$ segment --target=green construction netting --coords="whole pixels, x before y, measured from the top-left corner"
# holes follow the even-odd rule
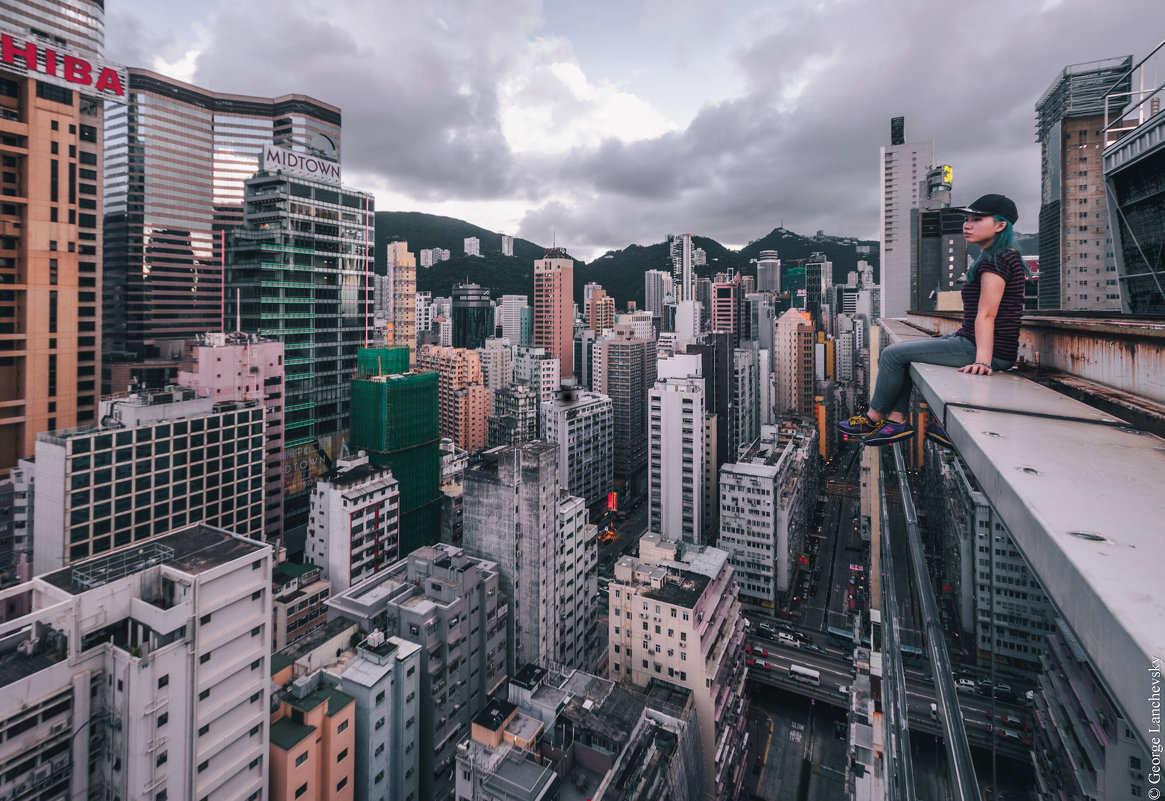
[[[409,373],[409,348],[404,346],[380,348],[364,348],[358,349],[357,358],[357,376],[364,377]]]

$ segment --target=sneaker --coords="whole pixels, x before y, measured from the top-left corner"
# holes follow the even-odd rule
[[[863,436],[875,432],[882,426],[884,419],[877,422],[871,421],[864,413],[849,418],[846,422],[839,421],[837,424],[838,429],[843,433],[850,436]]]
[[[947,433],[941,424],[932,417],[928,424],[926,432],[926,437],[940,445],[947,448],[952,448],[954,447]]]
[[[904,422],[897,423],[883,420],[876,430],[862,438],[862,444],[868,446],[880,446],[906,439],[914,435],[915,431],[908,423]]]

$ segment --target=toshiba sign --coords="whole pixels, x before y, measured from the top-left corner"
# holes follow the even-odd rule
[[[0,69],[27,75],[38,80],[70,88],[89,96],[122,103],[126,102],[127,74],[125,67],[89,60],[29,39],[23,35],[0,30]]]
[[[270,172],[281,172],[336,184],[341,184],[340,165],[334,161],[313,155],[296,152],[267,143],[263,147],[261,169]]]

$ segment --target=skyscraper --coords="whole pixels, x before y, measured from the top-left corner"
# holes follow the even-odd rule
[[[649,270],[644,273],[645,285],[645,308],[658,321],[662,318],[664,301],[667,296],[673,293],[673,278],[670,273],[660,270]]]
[[[279,541],[283,530],[284,456],[284,343],[254,335],[207,333],[188,345],[191,362],[190,369],[178,372],[178,385],[191,387],[202,396],[218,401],[259,399],[263,402],[266,425],[265,440],[264,539],[269,542]]]
[[[613,327],[615,323],[615,303],[614,298],[609,296],[606,291],[600,288],[593,292],[587,303],[587,327],[598,334]]]
[[[405,346],[409,348],[410,364],[415,364],[417,345],[416,308],[416,261],[406,242],[391,242],[387,248],[386,257],[389,273],[392,279],[393,313],[390,331],[389,344],[393,346]]]
[[[581,499],[566,493],[559,483],[558,450],[554,443],[531,442],[491,451],[482,467],[465,471],[463,508],[465,551],[497,563],[503,593],[511,598],[514,614],[506,620],[512,646],[506,660],[512,677],[520,664],[548,662],[587,669],[597,661],[599,644],[595,611],[597,567],[595,527],[587,523],[585,506]]]
[[[698,356],[674,356],[665,376],[661,375],[649,393],[649,531],[668,535],[689,543],[700,543],[702,537],[705,470],[705,380],[700,377]]]
[[[756,288],[758,292],[772,292],[779,293],[781,289],[780,271],[781,265],[778,251],[772,250],[764,250],[759,253],[757,264],[757,283]]]
[[[879,158],[879,175],[881,235],[881,305],[880,316],[898,317],[905,316],[910,306],[910,228],[911,210],[919,206],[920,190],[927,172],[934,164],[934,141],[905,144],[903,118],[893,118],[892,123],[892,140],[890,146],[881,148]]]
[[[130,68],[128,103],[110,111],[105,120],[106,169],[110,179],[105,188],[104,351],[110,354],[155,355],[160,341],[188,339],[202,332],[222,330],[223,232],[243,223],[244,184],[260,167],[263,147],[272,143],[302,156],[319,155],[333,163],[338,178],[341,117],[339,108],[303,95],[290,94],[271,99],[213,92],[147,70]]]
[[[485,447],[487,439],[487,419],[490,409],[489,391],[484,385],[480,358],[476,350],[425,345],[419,351],[416,358],[416,370],[438,373],[438,418],[440,434],[451,439],[460,447],[472,453]]]
[[[613,405],[614,441],[614,469],[616,477],[628,479],[647,465],[647,396],[656,379],[656,342],[652,339],[638,338],[630,328],[621,324],[616,327],[614,336],[597,344],[596,348],[600,351],[601,374],[595,376],[594,389],[610,397]]]
[[[102,241],[99,228],[103,173],[102,138],[103,116],[125,102],[127,80],[124,70],[104,63],[104,9],[98,0],[64,0],[54,3],[6,3],[0,12],[3,52],[0,62],[0,151],[4,173],[3,203],[0,207],[0,282],[6,285],[0,300],[0,333],[5,334],[5,356],[0,359],[0,380],[8,410],[0,424],[0,471],[5,472],[33,453],[38,432],[95,422],[97,413],[101,315],[99,303]],[[85,65],[86,82],[67,69],[56,69],[59,63]]]
[[[546,250],[545,258],[535,261],[534,322],[534,344],[545,349],[547,354],[559,360],[560,377],[573,377],[573,261],[562,248]]]
[[[352,448],[367,450],[371,465],[391,468],[399,484],[400,522],[400,553],[405,556],[419,547],[436,542],[440,526],[440,463],[438,419],[438,375],[431,372],[409,372],[408,353],[402,345],[390,348],[370,348],[359,351],[356,375],[349,381],[352,402],[351,435]]]
[[[323,167],[310,177],[284,172],[261,171],[246,183],[243,227],[232,230],[228,240],[226,274],[226,316],[240,321],[244,330],[283,342],[285,353],[285,532],[292,532],[291,551],[296,551],[308,520],[311,486],[316,474],[328,470],[348,440],[349,414],[348,383],[357,366],[357,351],[370,335],[373,316],[371,273],[373,212],[371,195],[340,187],[329,170]],[[298,230],[301,216],[328,221],[315,223],[311,233]],[[267,146],[277,156],[292,157],[291,151]]]
[[[564,490],[583,499],[587,507],[602,502],[613,489],[613,432],[611,399],[599,393],[565,387],[554,394],[551,401],[540,405],[541,438],[555,444],[558,452],[559,480]]]
[[[490,299],[490,290],[475,284],[465,284],[452,287],[452,300],[453,347],[475,349],[483,347],[485,340],[492,337],[495,331],[494,320],[494,306]]]
[[[502,337],[509,340],[512,345],[526,345],[530,343],[523,340],[522,311],[529,308],[526,295],[505,295],[501,297]]]
[[[1130,91],[1132,55],[1065,67],[1035,104],[1037,136],[1041,146],[1041,204],[1039,220],[1039,309],[1116,310],[1121,307],[1114,252],[1108,228],[1103,163],[1106,93]],[[1108,109],[1115,116],[1124,105],[1119,101]]]
[[[804,415],[815,414],[814,397],[814,347],[813,326],[804,313],[790,308],[777,320],[774,333],[773,355],[774,409],[776,414],[792,413]]]

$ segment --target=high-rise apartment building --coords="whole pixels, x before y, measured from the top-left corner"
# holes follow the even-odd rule
[[[694,363],[687,377],[665,377],[658,379],[649,393],[649,531],[663,534],[691,543],[702,542],[706,444],[704,379],[698,376],[698,368]]]
[[[559,360],[559,375],[564,378],[573,376],[573,261],[562,248],[546,250],[545,258],[535,261],[534,314],[534,345],[545,349],[547,355]]]
[[[637,337],[632,328],[619,323],[612,337],[601,342],[596,346],[600,356],[595,360],[602,365],[601,373],[595,375],[594,389],[610,398],[612,403],[614,448],[614,473],[616,477],[628,479],[647,465],[647,397],[656,380],[656,343],[654,339]]]
[[[967,267],[967,243],[961,232],[966,215],[959,209],[945,208],[931,211],[919,210],[915,244],[916,258],[912,272],[916,277],[913,281],[912,308],[920,310],[936,310],[939,293],[959,290]],[[856,309],[856,289],[853,293],[852,309],[835,309],[835,312],[847,311],[852,314]]]
[[[440,463],[438,416],[438,376],[435,372],[409,372],[409,353],[404,346],[382,349],[362,349],[358,357],[357,374],[349,381],[352,403],[351,432],[352,448],[367,451],[371,465],[390,468],[399,485],[400,499],[400,553],[406,555],[418,547],[436,542],[440,527]]]
[[[417,371],[430,371],[438,374],[438,417],[441,436],[450,438],[460,447],[471,453],[483,449],[487,440],[487,418],[490,412],[490,392],[484,385],[480,358],[476,350],[453,348],[425,345],[419,351],[416,358]]]
[[[282,342],[237,332],[232,334],[206,333],[187,345],[189,368],[178,372],[178,385],[193,388],[199,395],[217,401],[237,400],[242,401],[258,400],[263,404],[265,416],[265,440],[264,539],[269,542],[278,541],[282,537],[283,522],[284,422],[284,347]]]
[[[526,382],[515,382],[497,390],[493,395],[493,410],[488,420],[488,448],[493,448],[505,445],[513,445],[537,439],[540,408],[540,401],[538,396]]]
[[[645,687],[652,681],[663,679],[691,692],[700,734],[703,768],[703,798],[709,800],[739,798],[745,770],[747,704],[744,694],[745,671],[744,654],[745,625],[728,554],[720,549],[689,546],[650,532],[640,539],[640,558],[625,556],[615,564],[615,577],[609,588],[609,655],[612,678]]]
[[[314,487],[305,550],[305,560],[322,568],[334,594],[362,581],[400,558],[399,520],[400,512],[399,484],[389,468],[372,466],[365,454],[353,458],[340,460],[333,470],[319,477]]]
[[[733,351],[733,370],[731,392],[732,401],[729,410],[729,436],[725,451],[725,458],[729,461],[736,459],[740,451],[759,436],[760,428],[759,392],[760,374],[760,350],[753,345],[750,347],[738,348]]]
[[[615,300],[601,288],[592,293],[586,304],[587,320],[587,328],[598,333],[611,328],[615,325]]]
[[[513,353],[509,341],[505,339],[489,338],[477,350],[481,364],[484,385],[490,393],[490,409],[493,410],[493,394],[498,390],[513,383]]]
[[[891,144],[880,148],[879,163],[881,266],[881,307],[879,316],[898,317],[905,316],[910,306],[911,295],[910,266],[910,228],[911,210],[919,206],[921,188],[927,173],[934,164],[934,141],[905,143],[903,118],[893,118]]]
[[[810,416],[814,414],[814,332],[812,323],[805,314],[795,309],[789,309],[777,319],[774,329],[773,357],[774,411],[778,414],[791,413]]]
[[[787,605],[791,591],[796,586],[797,556],[804,552],[816,496],[817,432],[808,421],[787,419],[775,426],[764,426],[760,437],[747,448],[736,462],[724,465],[720,471],[720,534],[717,546],[729,554],[741,602],[748,610],[770,615]]]
[[[470,735],[470,723],[506,681],[507,622],[511,608],[500,587],[497,564],[468,556],[462,549],[444,544],[423,547],[364,582],[330,600],[331,614],[358,623],[363,631],[382,631],[386,638],[396,637],[420,645],[419,719],[409,737],[420,756],[418,800],[450,798],[454,785],[453,769],[458,744]]]
[[[323,576],[321,568],[313,564],[302,564],[283,561],[274,566],[272,576],[273,611],[271,640],[273,650],[277,651],[307,637],[326,624],[327,600],[330,595],[330,583]]]
[[[506,234],[501,234],[501,255],[509,257],[513,257],[514,253],[514,237]]]
[[[390,329],[389,346],[409,346],[410,365],[415,364],[417,345],[416,303],[416,263],[414,255],[408,250],[407,242],[393,242],[388,244],[385,258],[392,281],[393,303],[393,315]]]
[[[819,328],[824,328],[823,304],[827,303],[828,290],[833,285],[832,262],[827,259],[824,253],[814,252],[805,263],[805,308]]]
[[[467,256],[480,256],[480,239],[477,237],[468,237],[464,239],[464,254]]]
[[[298,544],[307,524],[312,480],[338,456],[347,441],[349,422],[349,379],[356,370],[357,352],[370,334],[373,319],[371,275],[373,209],[370,195],[341,187],[330,163],[320,160],[311,178],[286,169],[279,173],[262,171],[246,182],[242,228],[233,229],[227,239],[225,316],[238,321],[243,330],[283,342],[285,354],[285,392],[284,527]],[[267,145],[267,168],[275,169],[274,158],[293,159],[292,152]]]
[[[734,348],[739,344],[742,318],[743,300],[739,273],[731,279],[721,282],[713,283],[711,287],[712,299],[712,310],[710,322],[710,330],[727,335],[730,347]]]
[[[597,569],[595,527],[587,523],[586,509],[581,499],[566,492],[559,484],[558,450],[553,443],[531,442],[491,451],[482,467],[465,472],[463,506],[464,546],[468,552],[497,563],[503,593],[512,600],[513,613],[508,623],[511,646],[507,661],[509,676],[527,662],[552,663],[588,669],[597,662],[599,645],[595,612]]]
[[[482,347],[486,340],[494,336],[494,309],[489,290],[476,284],[465,284],[452,287],[452,300],[453,347],[474,349]]]
[[[757,263],[756,292],[762,292],[781,293],[781,263],[778,250],[762,250],[758,255]]]
[[[104,352],[140,357],[158,354],[161,341],[189,339],[202,332],[229,330],[222,317],[224,231],[242,225],[246,181],[270,159],[264,148],[273,144],[295,161],[322,158],[338,182],[342,118],[339,108],[296,93],[273,98],[217,93],[143,69],[130,68],[127,104],[111,109],[105,120],[106,175],[104,219]]]
[[[219,401],[198,397],[192,389],[172,389],[102,401],[101,426],[42,433],[37,438],[35,534],[33,548],[35,575],[131,544],[142,542],[193,523],[203,522],[261,541],[264,529],[264,410],[258,401]]]
[[[31,609],[4,622],[4,634],[12,646],[0,684],[0,722],[9,734],[0,748],[0,757],[8,767],[0,788],[15,797],[205,798],[214,801],[268,798],[272,548],[241,535],[200,524],[166,532],[157,538],[60,568],[0,591],[0,609],[16,598],[29,598]]]
[[[527,296],[521,295],[505,295],[501,297],[502,320],[502,337],[509,340],[512,345],[529,345],[533,342],[523,340],[523,328],[522,311],[529,309]]]
[[[100,200],[103,189],[103,116],[125,102],[128,89],[125,70],[104,63],[104,6],[95,0],[65,0],[55,3],[7,3],[0,11],[3,51],[0,55],[0,156],[3,162],[3,201],[0,205],[0,281],[7,286],[0,298],[0,332],[6,337],[6,355],[0,359],[0,384],[4,385],[7,410],[0,423],[0,473],[15,467],[21,458],[33,455],[38,432],[95,422],[98,409],[101,323],[101,274]]]
[[[610,398],[599,393],[571,388],[565,388],[555,393],[550,402],[542,403],[540,411],[542,438],[556,445],[558,451],[559,479],[564,490],[583,499],[588,507],[602,502],[613,489],[613,406]]]
[[[659,270],[649,270],[644,273],[645,287],[645,310],[652,314],[657,321],[662,319],[664,301],[667,297],[673,295],[673,278],[670,272]]]
[[[527,383],[537,395],[540,403],[549,402],[560,385],[560,362],[558,358],[551,355],[544,347],[520,346],[514,350],[514,380]]]
[[[1111,235],[1109,231],[1102,155],[1105,147],[1106,95],[1131,90],[1132,55],[1065,67],[1036,103],[1036,129],[1041,148],[1041,203],[1039,221],[1039,309],[1119,310],[1120,293]],[[1108,110],[1113,120],[1125,104],[1121,97]]]

